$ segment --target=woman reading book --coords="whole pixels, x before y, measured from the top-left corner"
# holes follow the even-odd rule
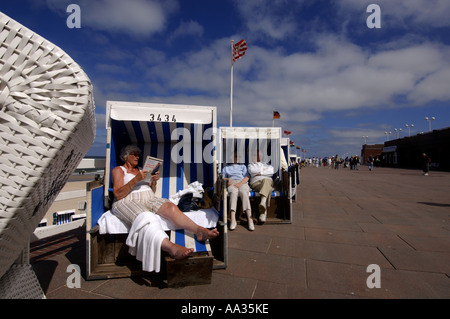
[[[137,216],[143,212],[150,212],[161,216],[169,220],[173,225],[179,229],[185,229],[195,234],[198,241],[203,241],[217,237],[220,233],[215,229],[210,230],[200,226],[195,223],[180,211],[178,207],[167,199],[155,197],[155,192],[160,175],[158,170],[152,177],[150,183],[144,179],[150,173],[145,170],[141,170],[137,167],[141,151],[136,145],[128,145],[121,150],[120,158],[125,163],[121,166],[115,167],[112,171],[113,193],[115,198],[112,207],[112,213],[114,214],[126,224],[131,227]],[[167,238],[163,238],[161,245],[161,249],[169,254],[172,258],[179,259],[183,259],[189,256],[194,250],[173,243]]]

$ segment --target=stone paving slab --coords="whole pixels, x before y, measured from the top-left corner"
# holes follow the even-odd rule
[[[390,267],[391,265],[377,248],[353,244],[332,243],[311,241],[301,241],[293,242],[284,238],[274,238],[274,241],[269,252],[270,254],[291,256],[301,258],[316,260],[354,264],[357,265],[363,265],[378,264],[383,267]]]
[[[445,238],[432,236],[428,237],[424,236],[403,235],[398,236],[405,241],[409,245],[413,248],[418,251],[446,252],[450,252],[450,238]]]
[[[413,298],[450,298],[450,293],[448,279],[444,274],[394,270],[381,268],[381,287],[369,289],[366,284],[366,281],[368,276],[367,267],[357,265],[310,260],[308,263],[308,287],[313,290],[327,291],[335,293],[340,293],[350,297],[373,298],[381,298],[385,299],[396,298],[408,299]]]
[[[431,252],[419,251],[408,249],[396,249],[380,248],[380,250],[387,259],[393,264],[396,269],[441,273],[446,274],[450,274],[450,253],[446,252]]]
[[[306,239],[311,241],[328,242],[343,244],[352,244],[357,243],[362,246],[382,247],[395,248],[411,248],[402,238],[395,234],[391,233],[386,234],[382,232],[380,233],[375,232],[369,233],[361,231],[350,231],[332,230],[312,228],[305,229],[306,235]]]

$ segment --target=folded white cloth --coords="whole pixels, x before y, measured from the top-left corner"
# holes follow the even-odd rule
[[[160,220],[156,214],[149,212],[143,212],[137,216],[130,229],[126,242],[129,247],[129,253],[134,256],[136,256],[136,259],[142,262],[142,270],[150,272],[160,272],[161,248],[162,241],[166,238],[169,238],[163,229]]]
[[[130,229],[130,228],[109,210],[102,214],[102,215],[98,220],[97,222],[99,226],[99,233],[102,234],[128,234]]]
[[[185,189],[181,190],[174,194],[169,196],[169,200],[176,205],[178,205],[179,199],[184,195],[189,193],[193,193],[193,197],[202,198],[204,190],[203,189],[202,183],[195,181],[187,186]]]

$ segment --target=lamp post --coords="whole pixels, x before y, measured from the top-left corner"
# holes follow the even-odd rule
[[[415,126],[413,125],[415,124],[409,124],[411,125],[405,124],[405,127],[407,127],[409,132],[409,137],[410,135],[410,129]]]
[[[364,144],[367,144],[367,140],[368,136],[364,136],[362,137],[364,140]]]
[[[393,133],[391,132],[384,132],[384,133],[386,136],[386,141],[389,141],[389,135]]]
[[[397,134],[397,139],[399,139],[399,133],[403,130],[401,128],[397,129],[396,127],[394,130]]]
[[[431,117],[430,119],[427,117],[425,117],[425,119],[429,124],[429,132],[431,132],[431,121],[435,120],[435,117]]]

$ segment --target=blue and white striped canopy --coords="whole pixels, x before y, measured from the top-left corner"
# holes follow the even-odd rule
[[[139,165],[143,166],[146,156],[156,157],[164,160],[156,195],[166,198],[185,188],[191,183],[197,181],[206,186],[213,186],[216,180],[215,163],[215,108],[207,107],[171,106],[163,109],[160,104],[144,104],[134,105],[122,104],[114,105],[108,107],[110,118],[107,118],[107,126],[110,136],[110,142],[107,146],[110,150],[109,162],[111,171],[115,166],[123,164],[120,158],[120,151],[124,146],[133,144],[139,147],[142,152]],[[113,186],[108,179],[110,188]]]

